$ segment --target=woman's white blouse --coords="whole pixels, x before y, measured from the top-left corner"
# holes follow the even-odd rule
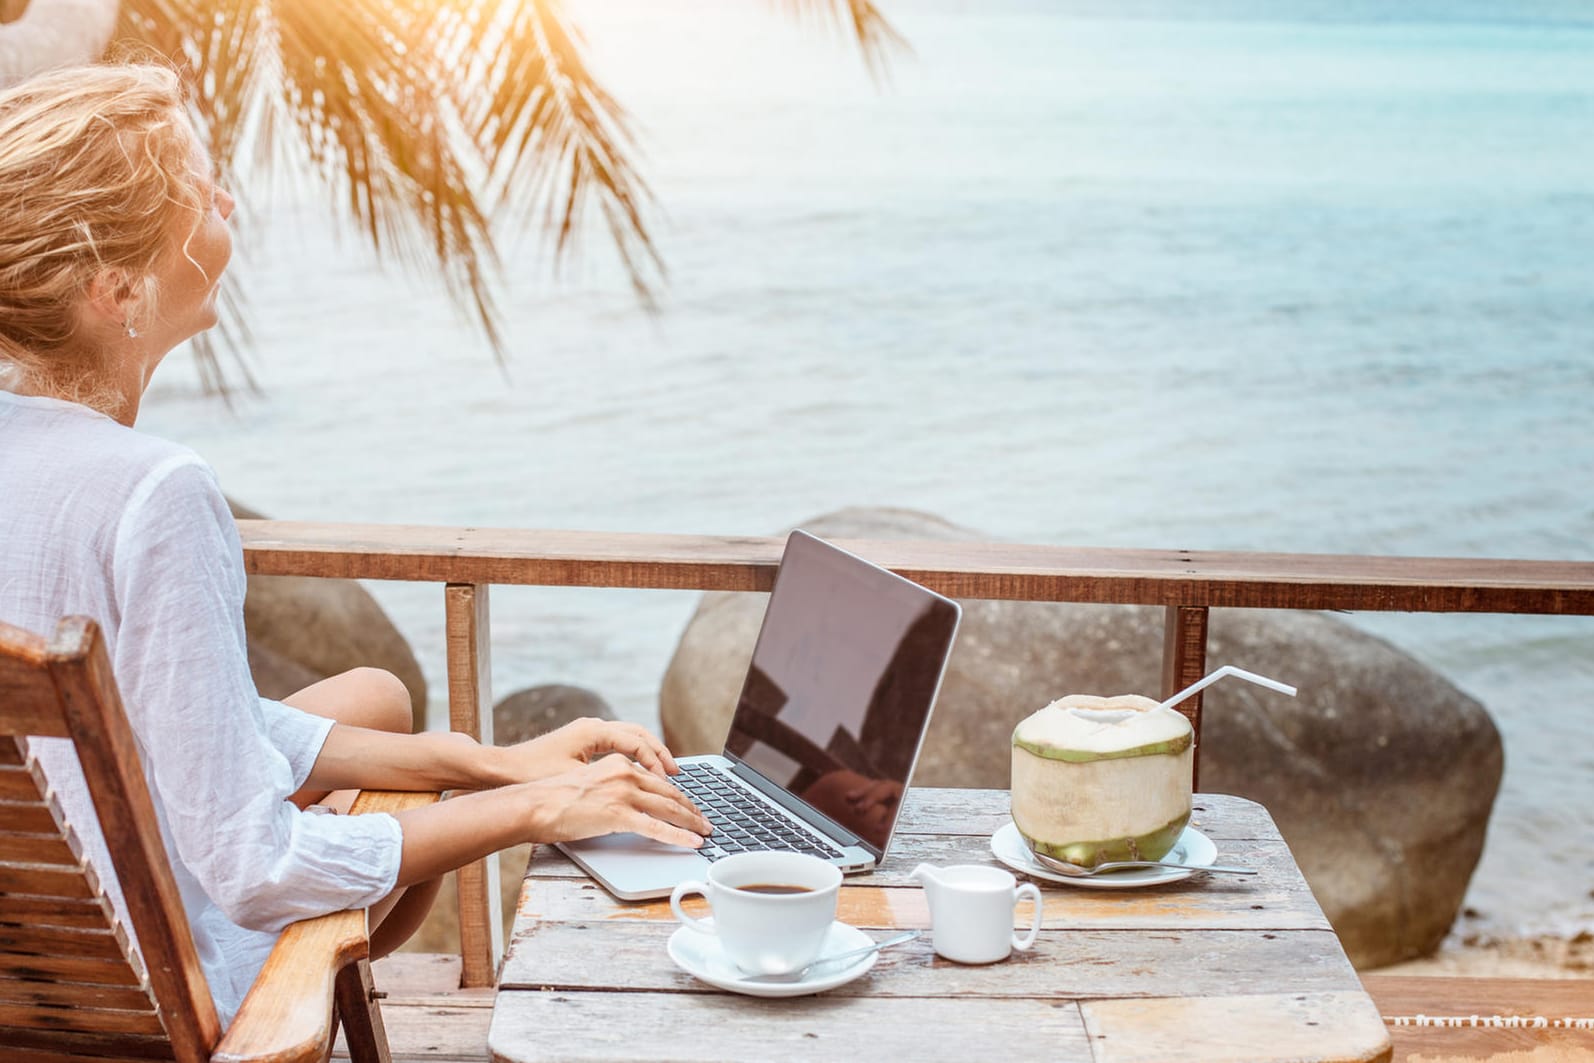
[[[388,815],[338,816],[299,812],[286,798],[304,783],[331,727],[330,721],[258,697],[248,667],[243,616],[245,584],[240,538],[211,468],[187,448],[138,432],[75,403],[0,392],[0,620],[47,636],[62,615],[87,615],[101,624],[199,956],[224,1023],[231,1020],[282,927],[294,920],[374,903],[395,888],[403,839],[398,821]],[[125,923],[125,910],[71,743],[57,738],[30,740]]]

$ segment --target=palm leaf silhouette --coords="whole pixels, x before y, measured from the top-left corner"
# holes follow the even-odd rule
[[[246,207],[277,173],[304,169],[341,202],[340,215],[353,222],[378,254],[421,276],[440,279],[453,301],[473,318],[497,358],[505,355],[500,315],[490,290],[500,264],[492,223],[497,217],[542,232],[557,263],[581,240],[588,211],[596,209],[643,305],[652,306],[667,274],[647,224],[653,197],[631,157],[635,145],[623,107],[600,86],[583,58],[584,42],[557,0],[121,0],[120,47],[155,51],[184,69],[192,88],[191,108],[209,143],[220,174]],[[849,27],[873,73],[904,43],[869,0],[779,0],[796,16],[830,16]],[[206,386],[225,392],[230,381],[217,356],[224,349],[252,387],[244,354],[248,339],[242,295],[228,277],[218,338],[197,351]]]

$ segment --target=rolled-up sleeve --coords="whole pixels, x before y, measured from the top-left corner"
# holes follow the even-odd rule
[[[268,740],[289,762],[295,792],[304,785],[333,725],[330,719],[307,713],[277,701],[261,698],[261,704]]]
[[[327,816],[302,813],[286,799],[306,780],[331,724],[258,696],[248,669],[243,617],[244,579],[240,542],[231,516],[210,469],[193,456],[178,456],[151,470],[130,501],[117,533],[114,560],[115,595],[120,614],[114,666],[152,790],[158,797],[167,844],[217,906],[240,926],[276,932],[291,921],[343,909],[369,906],[395,888],[402,850],[402,828],[391,815]]]

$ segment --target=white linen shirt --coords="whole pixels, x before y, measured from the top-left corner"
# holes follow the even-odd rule
[[[299,812],[286,798],[305,782],[332,722],[259,697],[248,669],[243,613],[245,578],[238,532],[212,470],[190,449],[138,432],[76,403],[0,392],[0,620],[48,636],[62,615],[86,615],[99,622],[137,744],[163,838],[201,962],[224,1025],[229,1023],[282,928],[294,920],[373,904],[395,888],[403,838],[398,820],[386,815],[338,816]],[[70,741],[37,738],[29,740],[126,926],[126,910]]]

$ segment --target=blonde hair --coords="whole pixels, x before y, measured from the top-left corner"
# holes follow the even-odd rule
[[[74,343],[80,303],[97,274],[116,270],[132,291],[137,317],[127,323],[134,328],[152,319],[158,294],[154,271],[188,214],[191,233],[207,211],[209,191],[203,176],[193,173],[194,130],[185,112],[182,82],[172,69],[148,63],[67,68],[37,75],[0,92],[0,226],[0,386],[26,385],[103,409],[115,399],[96,378],[98,352],[82,350]]]

